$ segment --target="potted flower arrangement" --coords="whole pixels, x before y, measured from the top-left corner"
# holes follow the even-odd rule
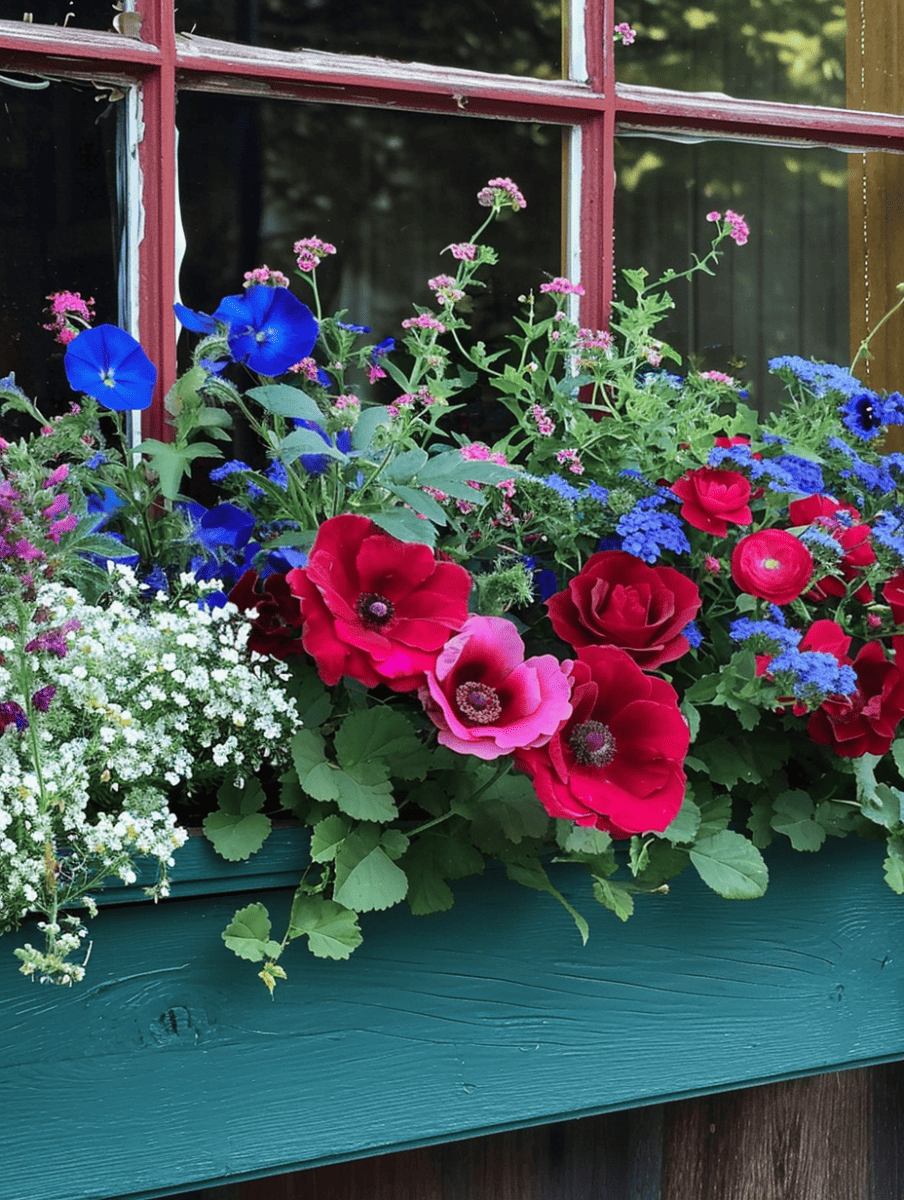
[[[312,236],[294,246],[309,305],[293,296],[287,277],[261,266],[208,315],[176,305],[176,316],[197,339],[190,366],[166,396],[172,440],[128,443],[121,412],[148,405],[157,372],[128,333],[93,322],[89,304],[70,292],[52,298],[53,327],[66,346],[65,371],[78,398],[67,415],[48,422],[10,378],[0,384],[5,406],[35,418],[35,435],[0,447],[0,929],[10,932],[38,913],[43,944],[16,946],[24,975],[66,985],[83,978],[88,913],[109,880],[129,882],[155,862],[154,899],[165,898],[191,824],[230,862],[252,859],[282,817],[297,823],[308,849],[287,910],[274,915],[258,900],[238,908],[221,937],[274,991],[289,943],[303,938],[315,957],[347,958],[362,940],[359,915],[405,903],[418,916],[451,908],[454,882],[498,861],[510,879],[563,904],[586,941],[588,919],[555,883],[557,862],[582,869],[587,897],[626,921],[636,904],[667,904],[670,881],[689,867],[720,897],[754,900],[768,888],[767,847],[779,840],[806,854],[847,835],[885,841],[885,880],[904,893],[903,744],[904,529],[900,506],[904,456],[876,452],[885,427],[904,423],[904,397],[868,391],[850,370],[791,357],[770,363],[788,391],[780,410],[760,419],[739,382],[721,372],[686,370],[653,332],[671,305],[669,284],[714,265],[728,241],[743,246],[749,231],[738,213],[711,213],[713,248],[685,272],[651,282],[642,270],[626,272],[608,330],[583,329],[573,318],[581,284],[559,277],[537,284],[501,349],[471,341],[467,305],[497,257],[483,236],[494,219],[519,214],[526,201],[510,178],[495,178],[477,195],[487,217],[468,241],[445,248],[451,267],[429,281],[435,305],[416,309],[397,338],[368,341],[369,330],[321,311],[316,278],[336,248]],[[475,397],[497,417],[469,436],[456,416]],[[191,492],[204,473],[206,505]],[[240,429],[245,459],[231,448]]]

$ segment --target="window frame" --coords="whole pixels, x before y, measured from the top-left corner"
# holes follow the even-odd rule
[[[138,220],[130,220],[129,279],[123,320],[159,367],[158,391],[142,422],[144,437],[167,437],[162,400],[176,376],[176,324],[171,310],[177,284],[176,105],[179,90],[196,90],[360,106],[393,107],[415,112],[558,124],[566,131],[563,268],[585,285],[580,314],[582,324],[601,329],[607,322],[613,282],[614,146],[618,133],[676,134],[830,147],[848,151],[904,151],[904,115],[750,100],[617,83],[613,37],[615,0],[564,0],[565,79],[545,80],[318,51],[276,51],[175,33],[174,0],[135,0],[143,22],[138,37],[0,20],[0,70],[91,80],[129,90],[127,118],[140,203]],[[854,91],[855,100],[870,99]]]

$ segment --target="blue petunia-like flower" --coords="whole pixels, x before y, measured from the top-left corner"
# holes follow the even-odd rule
[[[214,314],[214,319],[229,325],[228,344],[235,360],[263,375],[271,377],[281,375],[297,362],[309,356],[317,340],[319,325],[311,310],[285,288],[255,286],[238,295],[228,296],[223,299]]]
[[[142,410],[149,407],[157,377],[157,370],[140,345],[130,334],[113,325],[101,325],[81,331],[67,347],[63,365],[72,390],[91,396],[107,408],[116,411]]]
[[[897,392],[882,397],[870,390],[864,389],[849,397],[845,404],[839,408],[843,423],[848,430],[864,441],[880,435],[886,425],[904,423],[904,398]]]
[[[214,333],[219,326],[225,326],[228,344],[234,359],[260,374],[270,377],[281,375],[296,363],[310,355],[319,334],[319,325],[311,310],[284,287],[275,288],[258,285],[250,287],[241,294],[224,297],[212,315],[201,313],[179,304],[174,305],[175,315],[187,330],[205,335]]]

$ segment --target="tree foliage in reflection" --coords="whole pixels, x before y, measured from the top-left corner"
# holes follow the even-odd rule
[[[413,7],[407,0],[269,0],[223,0],[215,5],[206,0],[179,0],[176,19],[178,31],[287,51],[308,49],[374,56],[401,61],[413,61],[545,78],[561,76],[561,5],[559,0],[445,0]]]
[[[638,34],[632,47],[618,50],[617,77],[622,82],[691,91],[718,91],[743,98],[844,107],[846,14],[844,0],[697,0],[633,0],[616,4],[618,19],[629,21]]]

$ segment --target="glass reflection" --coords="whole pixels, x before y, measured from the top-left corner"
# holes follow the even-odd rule
[[[676,306],[659,327],[661,337],[701,370],[716,369],[750,381],[752,401],[762,407],[779,395],[780,387],[765,368],[769,357],[790,353],[843,364],[850,362],[848,268],[847,157],[839,152],[712,142],[689,145],[648,138],[620,138],[617,149],[616,252],[617,268],[644,266],[655,279],[669,266],[679,271],[708,250],[712,226],[705,221],[706,212],[730,209],[745,215],[752,234],[744,247],[729,246],[713,277],[700,274],[669,287]]]
[[[75,29],[89,29],[97,31],[110,31],[115,7],[107,0],[0,0],[0,20],[20,22],[28,18],[32,23],[62,26]]]
[[[0,82],[0,164],[5,184],[0,193],[0,259],[5,267],[0,278],[0,377],[14,371],[17,384],[49,414],[64,411],[73,398],[62,369],[63,348],[43,326],[51,320],[45,313],[49,293],[66,290],[94,299],[98,322],[117,322],[117,266],[121,233],[116,174],[121,105],[97,104],[95,88],[55,83],[38,92]]]
[[[688,91],[717,91],[737,97],[843,107],[845,103],[845,42],[847,26],[845,0],[762,0],[750,5],[733,0],[704,0],[691,4],[684,0],[634,0],[629,4],[619,1],[616,5],[617,20],[628,20],[638,35],[632,46],[618,49],[616,68],[618,81]]]
[[[482,222],[475,195],[492,175],[513,177],[527,197],[528,208],[497,228],[494,244],[502,261],[485,275],[489,286],[475,297],[475,319],[485,340],[505,327],[517,295],[561,271],[561,137],[559,129],[501,122],[181,93],[178,106],[180,194],[187,249],[180,275],[182,298],[187,305],[209,312],[222,295],[240,291],[243,273],[264,263],[296,280],[296,293],[304,300],[292,249],[299,238],[316,236],[338,247],[317,272],[325,312],[346,308],[348,322],[370,326],[376,339],[399,335],[401,320],[411,315],[411,303],[433,306],[427,279],[455,265],[442,248],[467,239]]]
[[[561,76],[561,0],[435,0],[413,9],[408,0],[323,0],[223,0],[215,5],[206,0],[179,0],[176,17],[177,31],[286,51],[312,49],[539,77]]]

